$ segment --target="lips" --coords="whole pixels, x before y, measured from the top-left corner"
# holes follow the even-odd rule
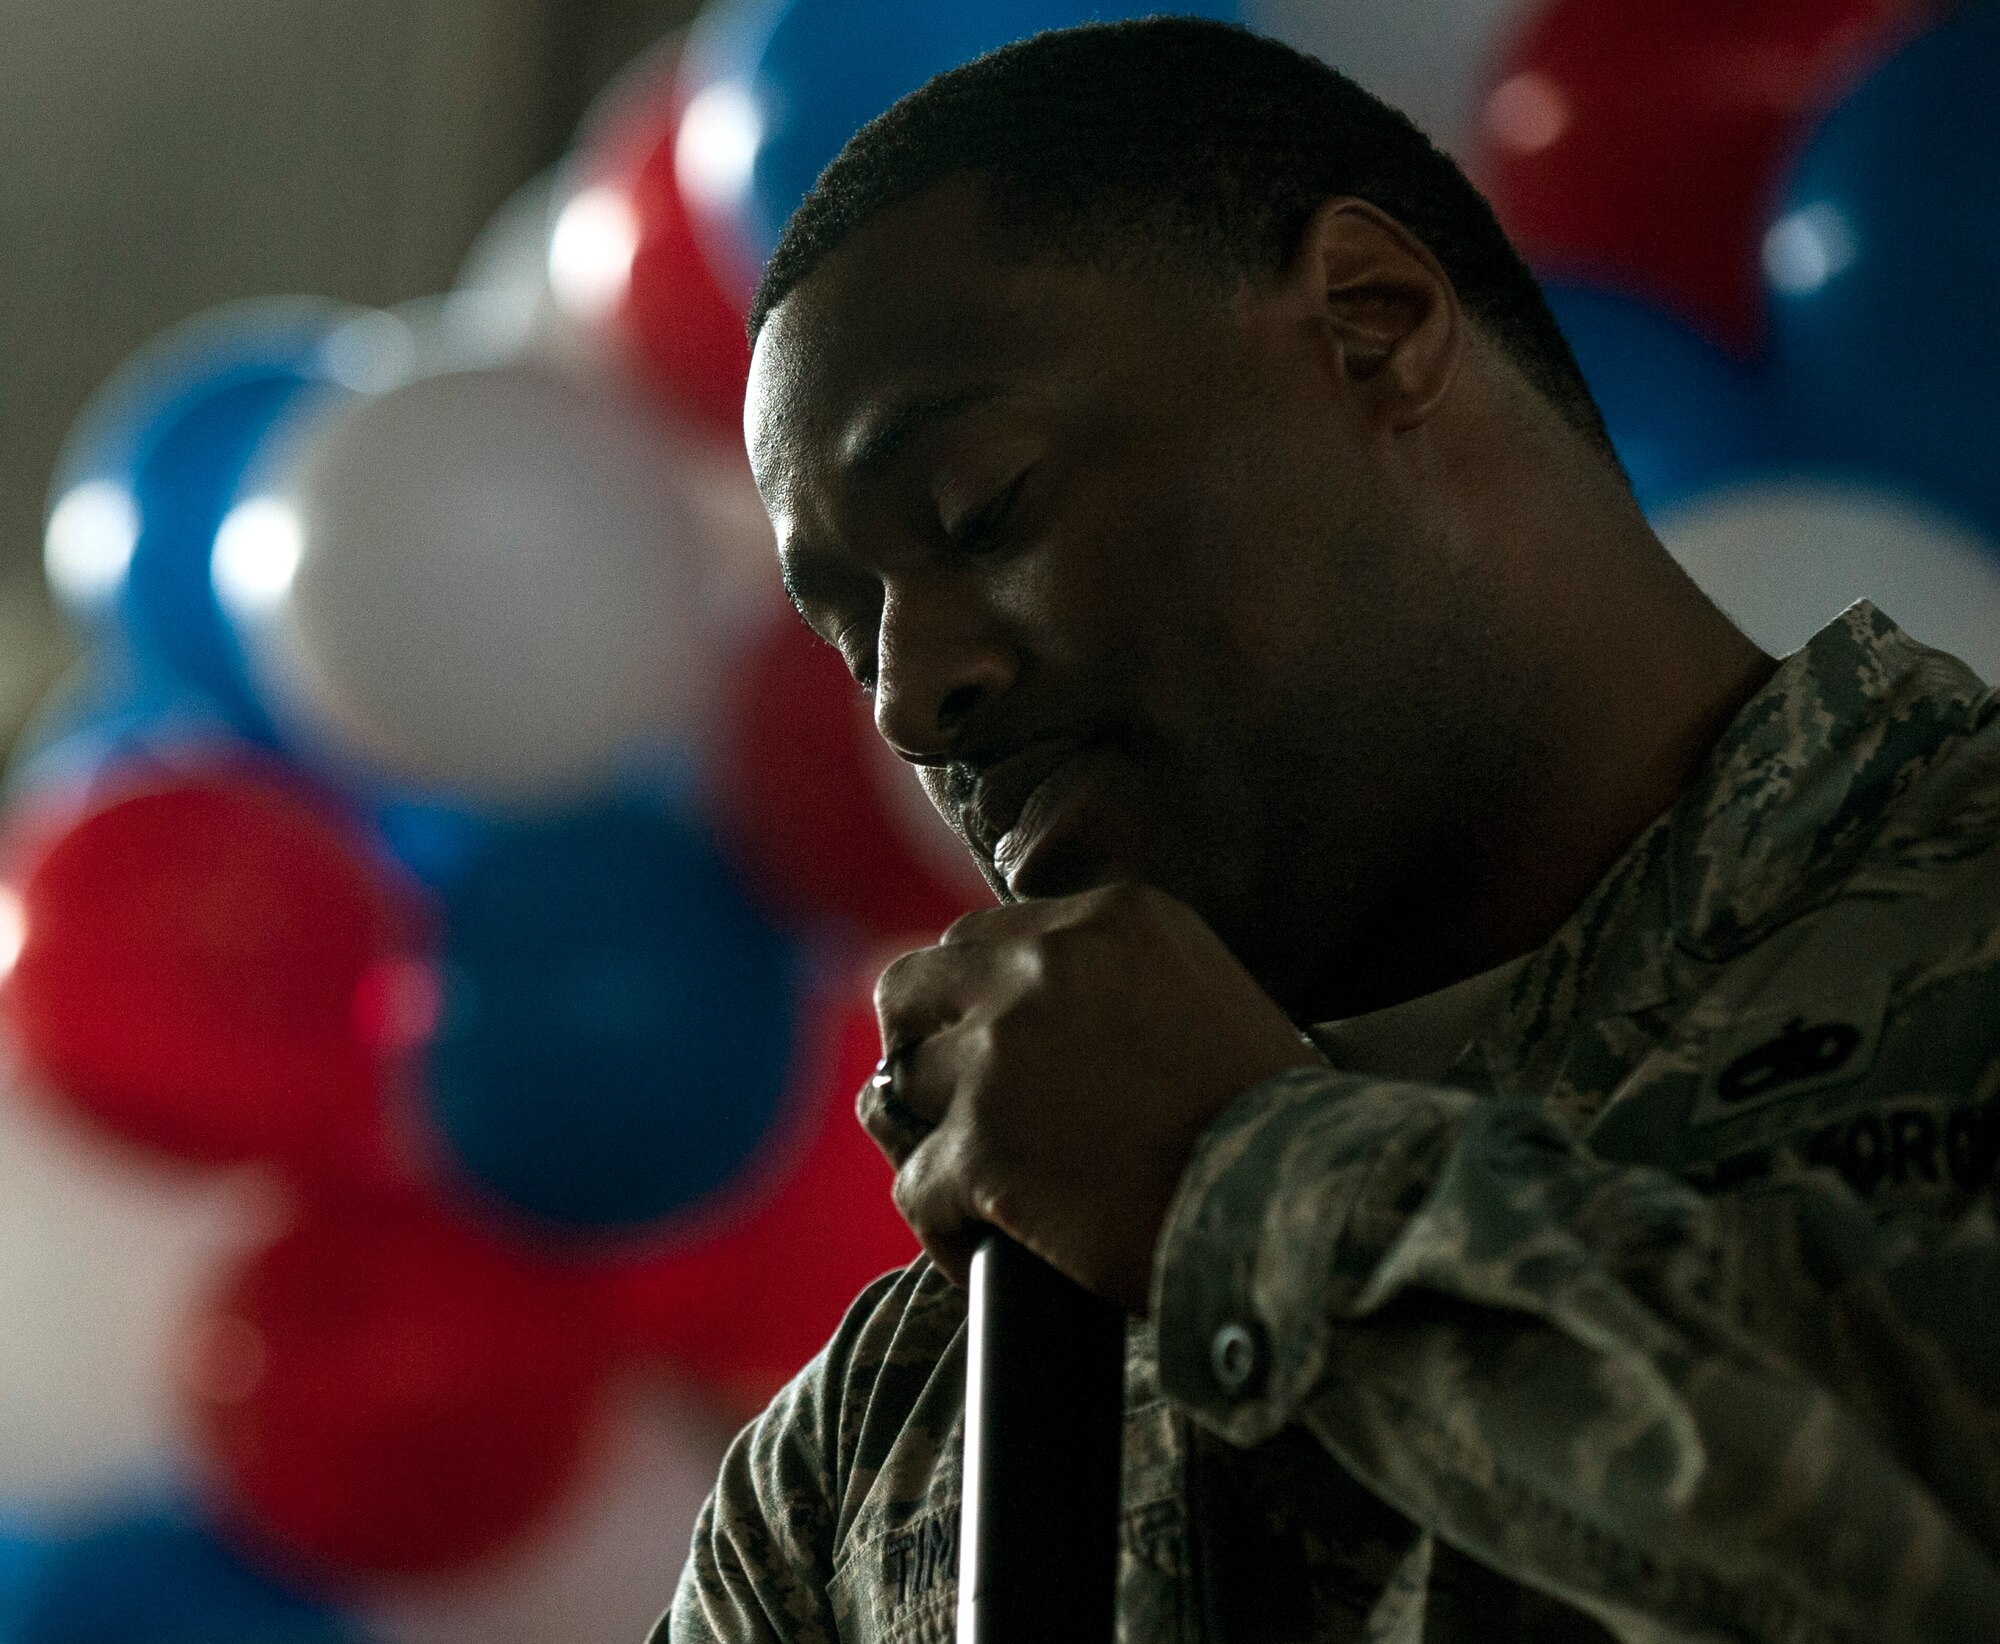
[[[967,832],[1016,891],[1029,859],[1096,744],[1093,740],[1065,736],[1036,743],[992,767],[980,778],[966,812]]]
[[[1015,826],[1032,795],[1054,772],[1084,749],[1085,741],[1074,737],[1051,737],[1031,744],[990,766],[978,779],[963,813],[964,831],[979,848],[990,855]]]
[[[1053,847],[1055,841],[1073,831],[1066,824],[1074,807],[1070,803],[1079,790],[1087,787],[1095,749],[1086,747],[1056,767],[1032,793],[1015,824],[1000,841],[994,852],[994,864],[1015,896],[1049,894],[1062,887],[1066,871],[1073,878],[1074,860],[1067,870],[1057,864],[1063,852]]]

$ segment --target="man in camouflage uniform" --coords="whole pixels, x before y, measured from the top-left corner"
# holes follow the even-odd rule
[[[857,139],[792,223],[760,294],[748,430],[793,597],[874,694],[878,724],[964,835],[1004,901],[886,972],[877,1003],[904,1077],[862,1108],[930,1258],[871,1287],[822,1355],[735,1444],[699,1528],[665,1636],[698,1641],[943,1640],[954,1624],[969,1244],[995,1224],[1130,1312],[1119,1600],[1124,1640],[1970,1640],[2000,1638],[2000,853],[2000,729],[1982,683],[1859,604],[1781,666],[1758,654],[1676,571],[1639,516],[1547,313],[1469,187],[1403,123],[1316,64],[1220,27],[1161,23],[1046,37],[935,82]]]

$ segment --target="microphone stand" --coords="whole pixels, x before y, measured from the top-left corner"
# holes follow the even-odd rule
[[[957,1644],[1111,1644],[1115,1636],[1125,1338],[1124,1315],[1003,1234],[991,1233],[981,1242],[971,1265]]]

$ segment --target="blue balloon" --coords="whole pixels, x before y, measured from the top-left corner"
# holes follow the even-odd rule
[[[1772,306],[1773,349],[1794,444],[1805,459],[1850,468],[1915,490],[1990,534],[2000,533],[2000,2],[1975,0],[1879,67],[1822,121],[1796,164],[1765,242],[1765,273]]]
[[[734,1179],[774,1128],[786,1089],[794,1031],[795,964],[787,939],[746,900],[711,841],[690,824],[658,809],[622,805],[548,822],[492,822],[442,889],[446,917],[442,1015],[430,1054],[426,1109],[457,1167],[493,1200],[547,1231],[611,1232],[649,1227],[708,1197]]]
[[[45,699],[16,740],[0,790],[0,801],[24,800],[60,790],[72,796],[87,796],[130,777],[167,779],[243,747],[240,733],[206,696],[157,672],[140,675],[128,654],[107,648],[85,658]]]
[[[66,610],[95,642],[127,651],[133,670],[177,680],[205,694],[243,735],[270,744],[276,735],[249,682],[242,654],[219,608],[210,581],[210,552],[216,532],[257,450],[276,425],[330,380],[326,341],[353,312],[324,302],[239,304],[186,326],[136,357],[87,408],[65,449],[52,499],[45,549],[49,579]]]
[[[44,1555],[44,1548],[24,1520],[14,1515],[0,1516],[0,1644],[15,1637],[34,1575]]]
[[[9,1545],[3,1563],[5,1603],[0,1603],[0,1644],[362,1644],[363,1631],[331,1608],[249,1566],[183,1505],[149,1503],[102,1510],[54,1527],[31,1545]]]
[[[786,221],[830,161],[862,125],[934,76],[1005,44],[1048,29],[1142,16],[1161,11],[1233,21],[1240,10],[1234,0],[1184,0],[1178,4],[1149,4],[1144,0],[774,0],[747,0],[717,14],[698,43],[700,80],[734,80],[750,94],[759,129],[748,192],[740,207],[735,230],[761,265],[774,249]]]
[[[460,880],[477,855],[509,826],[507,812],[468,808],[461,798],[435,790],[381,788],[372,790],[346,790],[349,799],[359,802],[364,820],[383,852],[424,886],[441,892]],[[687,748],[664,743],[636,746],[597,802],[604,806],[628,806],[686,814],[699,804],[699,780]]]
[[[443,802],[401,794],[380,799],[368,813],[373,832],[385,853],[424,886],[437,891],[461,878],[487,840],[495,825],[483,815]]]
[[[1630,298],[1590,288],[1552,282],[1543,289],[1597,403],[1641,506],[1650,516],[1728,480],[1768,455],[1764,391],[1759,379],[1674,320]]]

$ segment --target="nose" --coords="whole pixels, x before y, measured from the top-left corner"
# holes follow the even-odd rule
[[[878,633],[875,720],[880,735],[903,758],[920,763],[936,763],[951,757],[962,726],[983,702],[1011,687],[1020,672],[1017,650],[985,615],[969,602],[949,598],[944,591],[891,591],[884,602]]]

